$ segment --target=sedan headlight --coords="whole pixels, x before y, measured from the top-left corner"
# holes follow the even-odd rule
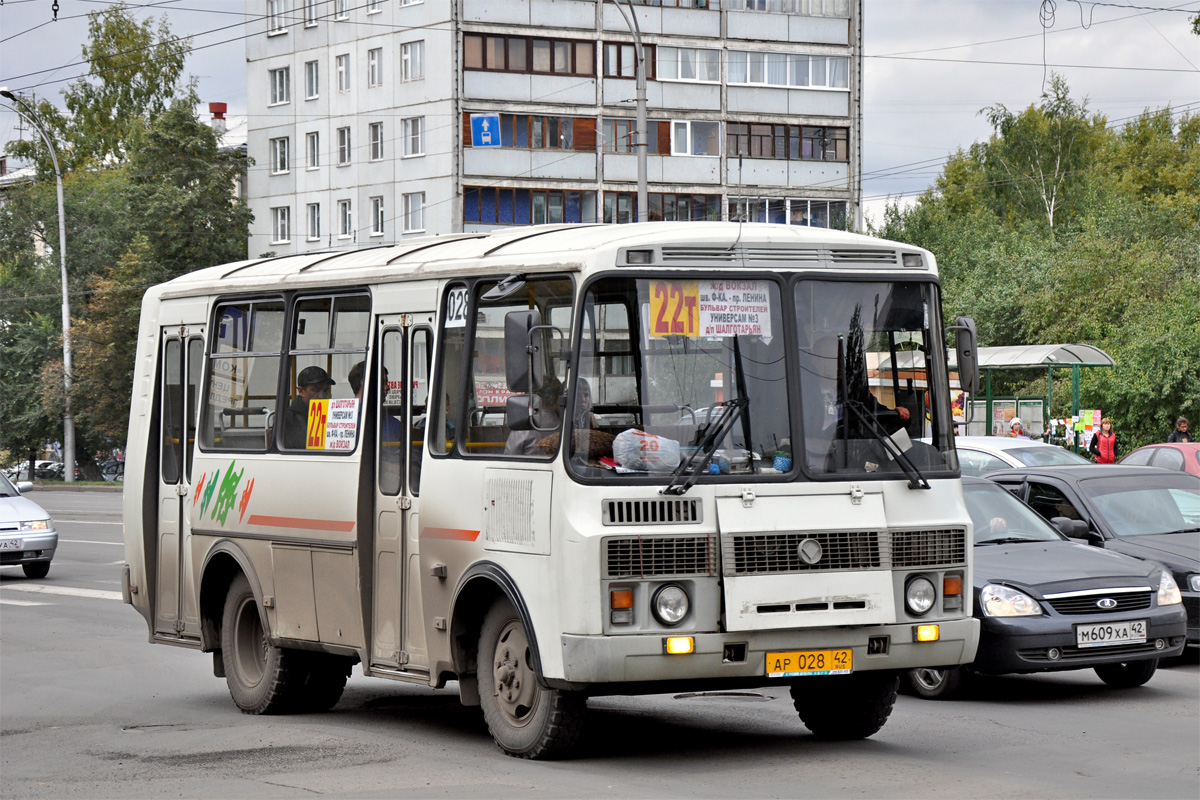
[[[980,604],[986,616],[995,617],[1017,617],[1042,615],[1043,611],[1037,601],[1025,593],[1004,585],[988,584],[983,587],[980,594]]]
[[[1183,601],[1178,585],[1169,571],[1164,570],[1161,574],[1157,597],[1157,601],[1159,606],[1179,604]]]
[[[1200,592],[1200,573],[1196,574],[1190,574],[1187,581],[1188,583],[1189,591],[1196,592]]]
[[[652,612],[657,620],[663,625],[674,626],[680,623],[687,615],[690,604],[686,591],[680,586],[673,584],[663,586],[657,590],[652,599]]]
[[[38,520],[21,521],[19,524],[19,531],[24,532],[44,531],[50,529],[49,519],[42,519]]]

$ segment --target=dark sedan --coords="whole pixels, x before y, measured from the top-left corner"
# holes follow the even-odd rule
[[[1200,647],[1200,478],[1186,473],[1150,467],[1116,465],[1082,467],[1026,468],[995,472],[986,476],[1016,493],[1046,519],[1061,517],[1076,521],[1069,535],[1109,550],[1162,564],[1171,570],[1182,591],[1188,622],[1188,647]]]
[[[1100,550],[1072,541],[1044,521],[1032,509],[995,484],[979,478],[963,478],[964,496],[974,525],[973,613],[981,621],[980,642],[974,663],[958,668],[910,670],[905,681],[915,694],[931,699],[953,697],[969,673],[994,674],[1093,669],[1102,680],[1114,687],[1127,688],[1144,684],[1156,671],[1159,658],[1178,655],[1184,647],[1185,619],[1178,586],[1169,572],[1154,564]]]

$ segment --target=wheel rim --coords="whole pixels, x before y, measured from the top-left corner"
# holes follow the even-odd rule
[[[234,662],[241,677],[246,684],[252,686],[256,685],[262,680],[266,670],[268,643],[263,631],[257,607],[252,598],[246,598],[240,605],[235,620],[234,642],[235,646]]]
[[[928,691],[935,691],[941,688],[946,678],[947,672],[944,670],[929,668],[920,668],[912,671],[912,678],[920,687]]]
[[[520,622],[515,620],[507,623],[498,635],[493,660],[493,685],[498,707],[507,722],[514,727],[521,727],[528,723],[536,710],[540,696],[535,674],[530,663],[530,650],[528,639]]]

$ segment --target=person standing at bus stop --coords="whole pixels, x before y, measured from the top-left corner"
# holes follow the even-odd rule
[[[327,399],[331,397],[331,389],[336,383],[322,367],[310,366],[303,369],[297,377],[297,394],[284,412],[283,427],[284,448],[305,450],[308,430],[308,416],[310,401],[318,399]]]
[[[1111,418],[1106,417],[1101,420],[1100,431],[1093,436],[1088,449],[1095,457],[1097,464],[1115,464],[1119,453],[1117,439]]]
[[[1167,443],[1186,443],[1193,442],[1194,438],[1189,433],[1189,421],[1186,417],[1180,416],[1176,421],[1174,430],[1169,435],[1166,440]]]

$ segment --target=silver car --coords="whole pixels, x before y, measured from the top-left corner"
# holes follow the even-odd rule
[[[57,546],[58,536],[50,515],[36,503],[21,495],[33,489],[33,483],[21,482],[15,485],[4,475],[0,473],[0,566],[21,565],[26,576],[30,578],[43,578],[47,575]]]
[[[955,444],[962,475],[979,477],[995,471],[1017,467],[1026,467],[1083,465],[1092,463],[1087,459],[1059,446],[1026,439],[988,436],[955,436]]]

